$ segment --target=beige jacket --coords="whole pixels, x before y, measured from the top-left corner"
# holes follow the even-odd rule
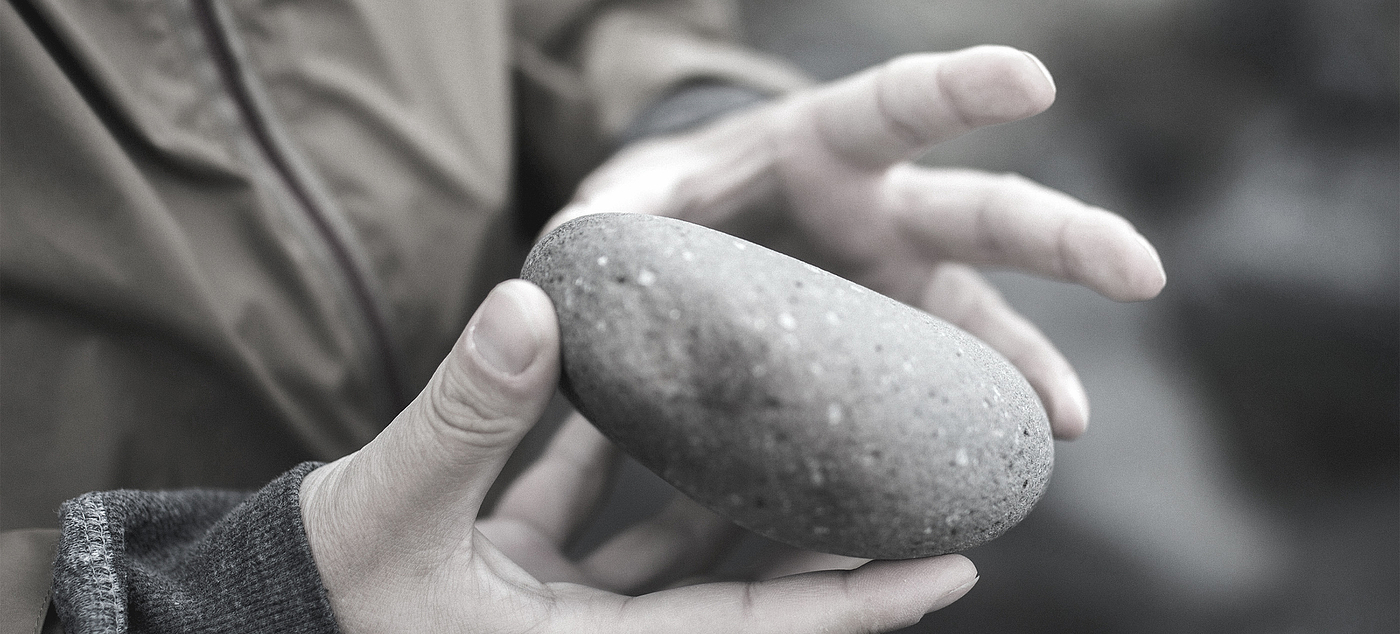
[[[370,440],[426,381],[488,289],[514,273],[533,228],[606,153],[611,138],[648,104],[683,82],[708,77],[775,94],[803,84],[790,66],[736,46],[735,8],[724,0],[615,1],[559,0],[420,0],[271,3],[248,0],[17,0],[0,5],[0,99],[0,528],[54,527],[59,502],[89,490],[202,486],[256,488],[303,459],[336,459]]]

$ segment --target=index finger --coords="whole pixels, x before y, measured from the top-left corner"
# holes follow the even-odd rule
[[[980,46],[949,53],[905,55],[812,92],[808,103],[816,130],[823,143],[838,156],[859,167],[878,170],[913,157],[937,143],[985,126],[1017,120],[1045,111],[1054,100],[1055,87],[1048,72],[1038,59],[1026,52],[1003,46]]]
[[[496,507],[492,517],[519,521],[532,528],[556,547],[563,547],[585,522],[604,494],[620,455],[616,447],[576,411],[564,423],[549,444],[544,454],[506,490]]]

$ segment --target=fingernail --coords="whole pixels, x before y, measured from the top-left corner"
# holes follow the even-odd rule
[[[502,283],[494,288],[480,307],[469,325],[471,341],[478,354],[491,368],[508,375],[517,375],[529,367],[538,354],[540,342],[532,326],[530,316],[513,291],[516,281]]]
[[[1022,51],[1039,69],[1050,84],[1053,90],[1056,90],[1055,81],[1045,65],[1034,55],[1026,51]]]
[[[968,593],[976,584],[981,577],[978,575],[959,586],[941,596],[928,610],[929,613],[943,608],[953,603]]]
[[[1137,234],[1137,238],[1141,246],[1153,260],[1156,264],[1159,275],[1164,283],[1165,282],[1166,274],[1160,257],[1157,251],[1143,235]]]

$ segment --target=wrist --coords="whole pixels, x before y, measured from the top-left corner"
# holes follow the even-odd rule
[[[767,101],[770,96],[755,89],[714,80],[697,80],[682,84],[658,99],[638,114],[633,120],[616,138],[617,147],[622,147],[647,138],[676,134],[697,128],[723,116]]]

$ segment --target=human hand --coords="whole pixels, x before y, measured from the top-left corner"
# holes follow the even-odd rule
[[[560,368],[558,323],[548,296],[529,282],[513,280],[494,288],[425,389],[380,435],[359,451],[307,474],[299,493],[306,534],[337,620],[344,632],[447,631],[524,632],[869,632],[902,627],[962,596],[976,580],[976,569],[962,556],[866,563],[855,570],[801,571],[848,566],[862,562],[799,553],[758,576],[801,573],[758,581],[677,585],[678,580],[702,572],[730,540],[732,525],[681,499],[652,520],[624,532],[581,561],[569,561],[560,550],[596,502],[611,462],[611,445],[580,417],[565,424],[541,459],[506,491],[492,519],[477,519],[483,498],[516,445],[538,418],[556,387]],[[620,593],[663,588],[634,598]]]
[[[1021,119],[1045,110],[1053,100],[1056,88],[1044,66],[1029,54],[1006,47],[983,46],[951,53],[909,55],[839,81],[728,117],[693,133],[639,143],[620,153],[585,180],[572,203],[553,219],[551,227],[577,215],[600,212],[634,212],[666,215],[741,232],[766,234],[759,239],[956,324],[990,344],[1020,369],[1045,403],[1055,436],[1064,439],[1078,437],[1088,424],[1088,399],[1073,368],[1035,326],[1007,305],[996,290],[968,265],[1005,266],[1087,286],[1117,301],[1141,300],[1156,296],[1166,279],[1155,250],[1125,219],[1014,175],[919,167],[907,161],[935,144],[983,126]]]

